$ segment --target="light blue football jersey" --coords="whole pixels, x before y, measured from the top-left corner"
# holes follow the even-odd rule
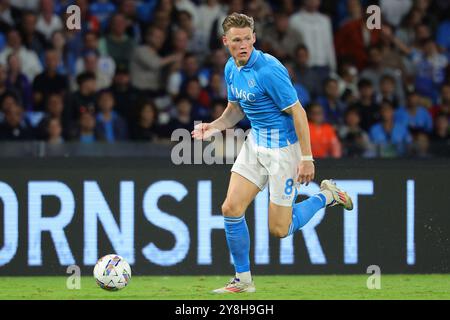
[[[283,111],[292,106],[298,101],[298,97],[290,79],[287,69],[276,58],[254,48],[246,65],[238,68],[235,63],[232,56],[225,65],[225,80],[227,84],[228,100],[233,103],[238,103],[248,118],[251,124],[253,136],[256,144],[269,148],[277,148],[286,146],[295,143],[298,139],[296,134],[292,116]]]

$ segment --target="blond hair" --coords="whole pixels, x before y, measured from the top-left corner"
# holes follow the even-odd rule
[[[235,12],[226,17],[222,24],[222,26],[224,34],[226,34],[230,29],[234,27],[237,28],[244,28],[249,27],[253,32],[254,30],[254,19],[244,14],[240,14]]]

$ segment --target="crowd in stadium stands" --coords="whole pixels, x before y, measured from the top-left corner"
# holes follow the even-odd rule
[[[279,58],[288,70],[301,102],[308,112],[314,157],[387,157],[404,156],[415,157],[450,156],[449,122],[450,118],[450,0],[310,0],[296,1],[228,0],[136,0],[98,1],[2,0],[0,6],[0,141],[41,140],[53,144],[75,141],[84,143],[121,141],[167,141],[175,128],[193,129],[194,120],[210,121],[220,116],[227,104],[227,92],[222,70],[229,56],[221,43],[221,24],[226,15],[233,12],[242,12],[255,17],[256,47]],[[366,5],[380,5],[383,20],[382,29],[368,30],[366,23]],[[81,8],[81,30],[68,30],[66,26],[66,7],[73,3]],[[244,119],[237,125],[244,129],[250,128],[248,120]]]

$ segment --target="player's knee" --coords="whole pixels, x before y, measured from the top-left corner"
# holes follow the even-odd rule
[[[224,216],[233,217],[238,217],[243,215],[244,211],[244,209],[239,205],[226,200],[225,201],[222,205],[222,212]]]
[[[276,225],[274,226],[270,226],[269,230],[272,235],[278,238],[283,238],[287,236],[288,234],[288,229],[290,228],[280,225]]]

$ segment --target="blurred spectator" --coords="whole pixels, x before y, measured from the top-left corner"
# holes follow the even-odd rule
[[[62,31],[57,31],[52,34],[50,46],[57,54],[59,62],[57,68],[57,73],[64,75],[69,79],[74,76],[75,72],[75,66],[77,54],[76,52],[71,52],[68,47],[65,33]]]
[[[168,79],[167,92],[173,96],[175,96],[179,94],[182,87],[186,86],[186,81],[190,78],[194,77],[199,77],[199,79],[201,79],[201,86],[204,87],[208,85],[208,80],[204,77],[200,77],[199,61],[196,56],[192,53],[188,53],[183,57],[181,69],[175,72],[171,73]]]
[[[153,142],[157,141],[161,130],[158,124],[158,114],[157,109],[154,103],[150,100],[147,100],[142,103],[139,106],[137,114],[137,120],[135,125],[131,129],[131,139],[140,141]]]
[[[358,71],[354,64],[348,61],[343,60],[339,67],[339,75],[336,75],[337,80],[338,84],[338,90],[340,98],[344,104],[349,105],[355,103],[358,96]]]
[[[215,99],[217,100],[213,100],[211,104],[211,116],[210,120],[211,122],[217,119],[222,115],[226,108],[228,103],[227,99]]]
[[[395,115],[396,120],[401,122],[411,129],[422,130],[428,133],[432,131],[433,124],[431,115],[426,108],[420,105],[420,97],[416,91],[411,91],[413,92],[409,92],[407,96],[406,107],[403,106],[398,108]]]
[[[139,46],[134,50],[130,66],[131,83],[137,88],[145,92],[150,96],[158,95],[164,87],[162,83],[162,73],[163,68],[173,63],[178,62],[182,59],[182,55],[178,54],[173,54],[164,57],[160,56],[159,51],[161,49],[165,39],[165,33],[160,29],[151,26],[146,33],[144,45]]]
[[[380,80],[384,75],[389,75],[395,79],[396,85],[396,94],[399,99],[404,99],[404,93],[400,71],[392,69],[384,65],[383,58],[380,46],[372,46],[368,49],[369,55],[369,66],[362,71],[360,75],[361,79],[365,78],[371,81],[374,88],[377,93],[381,89],[379,88]]]
[[[89,0],[75,0],[74,4],[78,6],[80,8],[81,18],[81,30],[83,30],[83,33],[87,31],[89,31],[100,32],[100,28],[101,28],[100,22],[98,18],[90,12],[90,7]],[[99,0],[102,1],[104,0]]]
[[[1,98],[1,110],[0,108],[1,113],[0,114],[2,117],[0,120],[3,120],[4,116],[5,113],[11,108],[15,105],[20,103],[19,100],[18,95],[13,91],[8,90],[3,93],[3,94]]]
[[[308,91],[312,99],[316,98],[323,93],[322,84],[325,79],[321,73],[316,70],[316,68],[309,66],[309,51],[305,45],[299,45],[296,50],[295,59],[295,65],[297,72],[297,78],[300,84],[302,84]]]
[[[91,72],[95,74],[96,78],[96,84],[98,91],[109,87],[111,84],[113,76],[114,75],[116,66],[113,60],[108,57],[100,57],[98,50],[86,50],[83,54],[82,60],[78,59],[76,66],[76,73],[77,75],[83,72]]]
[[[192,112],[191,116],[196,120],[206,120],[209,116],[210,98],[206,90],[201,87],[199,79],[197,77],[193,77],[186,80],[185,86],[182,89],[181,93],[189,98],[192,106]]]
[[[84,33],[83,38],[83,50],[99,50],[99,33],[89,30]],[[103,56],[111,59],[111,57],[107,55]]]
[[[17,95],[16,91],[13,87],[12,91],[9,87],[8,89],[6,82],[7,78],[7,71],[5,66],[1,64],[0,65],[0,106],[4,105],[3,104],[3,100],[8,96],[12,96],[11,95],[15,98]],[[2,110],[2,108],[1,107],[0,110],[0,114]]]
[[[346,59],[353,61],[358,69],[361,70],[368,66],[368,48],[379,43],[380,39],[380,30],[376,29],[368,30],[366,20],[368,16],[367,14],[363,17],[349,21],[342,25],[336,33],[335,40],[336,54],[339,60]],[[358,10],[362,11],[362,7]]]
[[[119,65],[128,66],[135,46],[135,41],[126,34],[127,23],[126,19],[124,15],[119,13],[115,13],[110,19],[110,25],[109,32],[105,36],[101,38],[99,46],[100,51],[101,55],[109,55],[113,59],[117,66]]]
[[[14,0],[14,7],[22,10],[26,10],[37,11],[39,10],[39,1],[37,0]]]
[[[270,6],[267,1],[261,0],[250,0],[245,2],[245,12],[254,19],[254,29],[256,33],[262,36],[264,31],[264,26],[267,25],[272,18],[273,14],[272,15],[272,10]]]
[[[324,91],[325,95],[318,98],[317,101],[323,108],[324,113],[326,122],[335,125],[341,124],[343,120],[343,116],[346,106],[340,99],[339,91],[338,86],[338,81],[333,78],[328,78],[324,84]]]
[[[82,55],[83,47],[83,31],[75,29],[71,30],[66,29],[62,31],[65,41],[62,52],[60,48],[58,49],[59,46],[54,47],[58,52],[63,53],[62,58],[67,67],[68,75],[69,73],[71,80],[75,75],[75,68],[76,60]]]
[[[401,99],[397,96],[396,89],[396,85],[395,78],[388,74],[386,74],[381,77],[379,85],[380,90],[379,91],[376,96],[376,99],[377,103],[381,103],[381,101],[386,100],[390,101],[396,110],[399,106],[405,105],[404,104],[404,100],[399,100]]]
[[[319,104],[313,104],[308,108],[309,122],[309,126],[311,141],[312,153],[314,158],[328,158],[326,157],[340,158],[342,154],[341,145],[337,137],[336,133],[334,129],[330,124],[325,122],[325,115],[322,106]]]
[[[98,22],[100,26],[101,30],[105,30],[107,27],[108,19],[112,14],[116,12],[117,9],[115,4],[110,2],[111,1],[103,0],[97,0],[89,4],[88,10],[85,12],[89,12],[91,16],[95,18]]]
[[[83,55],[78,58],[76,62],[76,75],[86,70],[85,64],[91,62],[92,67],[97,66],[89,71],[96,73],[97,77],[98,77],[100,73],[102,80],[98,81],[99,88],[107,88],[104,85],[111,82],[111,79],[116,69],[116,65],[113,59],[108,55],[100,55],[99,44],[99,40],[98,33],[91,31],[87,31],[84,35],[84,46]],[[90,55],[95,55],[98,57],[96,59]],[[95,64],[93,60],[98,60]],[[123,66],[127,68],[129,66]]]
[[[380,114],[379,105],[375,102],[374,93],[374,89],[372,84],[369,80],[365,79],[361,79],[358,83],[359,97],[358,101],[353,105],[358,110],[361,117],[361,129],[368,131],[374,123],[380,120]]]
[[[443,54],[439,53],[437,46],[433,39],[430,38],[424,41],[424,42],[422,51],[411,49],[410,57],[416,69],[415,85],[416,89],[420,94],[425,95],[436,102],[439,90],[439,86],[445,81],[445,70],[448,64],[448,58]]]
[[[0,64],[6,64],[8,56],[12,53],[17,53],[19,57],[22,68],[22,72],[26,75],[28,80],[32,81],[36,75],[42,72],[42,66],[36,53],[33,51],[26,49],[22,44],[22,40],[20,35],[18,31],[12,28],[7,34],[7,46],[1,51],[0,56]]]
[[[122,117],[114,111],[114,107],[115,103],[113,93],[107,90],[104,90],[99,93],[98,98],[98,109],[99,111],[96,116],[96,135],[99,140],[103,141],[112,142],[121,140],[125,140],[128,136],[128,129],[126,123]]]
[[[296,7],[296,3],[295,5],[294,0],[284,0],[280,1],[275,1],[275,8],[280,11],[284,11],[285,12],[290,16],[295,13]]]
[[[303,35],[304,42],[310,53],[309,65],[312,66],[327,67],[333,70],[336,70],[336,63],[335,52],[333,42],[332,25],[329,17],[323,14],[318,11],[321,1],[319,0],[305,0],[304,5],[301,10],[290,17],[290,27]]]
[[[413,4],[413,0],[394,0],[396,1],[388,0],[380,0],[380,4],[381,12],[383,13],[383,17],[387,20],[388,23],[396,27],[399,25],[403,17],[408,13],[411,8]]]
[[[175,12],[162,10],[158,10],[154,12],[154,17],[151,24],[146,30],[148,33],[148,28],[153,27],[161,30],[165,33],[165,38],[159,52],[162,55],[167,55],[173,53],[171,46],[172,46],[171,41],[173,35],[173,31],[171,17]],[[144,34],[144,42],[146,41]],[[167,2],[172,3],[171,0]],[[164,4],[164,1],[160,2]]]
[[[37,31],[37,16],[34,12],[28,11],[23,11],[22,18],[20,28],[21,35],[24,44],[27,49],[32,50],[38,55],[42,54],[46,46],[47,42],[45,36],[41,32]]]
[[[34,138],[32,128],[27,122],[24,117],[24,112],[22,106],[14,101],[5,111],[5,116],[4,120],[0,124],[0,140],[18,141],[31,140]]]
[[[218,73],[223,75],[225,65],[229,58],[227,51],[223,48],[219,48],[214,50],[213,50],[209,56],[208,60],[204,62],[202,67],[199,73],[199,77],[201,81],[202,85],[207,85],[203,83],[206,80],[210,80],[213,73]]]
[[[416,158],[427,158],[431,156],[430,151],[430,141],[429,137],[427,133],[421,130],[413,130],[412,137],[413,140],[409,149],[409,155]]]
[[[430,109],[430,112],[433,118],[434,118],[440,113],[446,114],[449,119],[450,119],[450,83],[445,83],[441,88],[441,92],[440,99],[439,103],[434,106]]]
[[[209,36],[212,30],[214,22],[224,11],[224,9],[221,4],[219,0],[207,0],[202,2],[199,6],[197,11],[200,18],[197,22],[196,27],[204,34],[208,37],[207,40],[209,40]]]
[[[119,13],[123,14],[126,20],[126,32],[129,37],[133,39],[135,43],[141,43],[141,26],[138,21],[137,10],[137,0],[121,0],[119,7]]]
[[[224,80],[223,75],[220,73],[214,72],[211,76],[209,82],[209,84],[206,89],[207,93],[211,100],[218,99],[226,99],[227,97],[227,91],[226,84]]]
[[[62,124],[59,118],[50,118],[47,123],[46,131],[47,133],[47,142],[52,145],[56,145],[64,143],[64,139],[62,133],[63,131]]]
[[[46,140],[48,137],[47,126],[50,119],[58,119],[62,126],[62,131],[66,137],[67,132],[65,132],[69,125],[69,120],[67,117],[67,111],[64,107],[64,99],[62,94],[58,93],[50,93],[46,102],[46,114],[36,127],[37,136],[39,139]]]
[[[395,120],[394,115],[394,109],[392,105],[389,101],[383,101],[380,107],[381,121],[372,126],[369,133],[372,142],[377,145],[379,152],[379,156],[386,157],[392,157],[402,155],[404,155],[407,150],[407,146],[412,140],[407,127],[404,122]]]
[[[391,26],[387,24],[383,24],[381,29],[380,44],[379,42],[382,58],[382,65],[387,68],[400,71],[403,80],[407,80],[407,70],[406,66],[404,62],[404,58],[397,48],[396,48],[393,40],[394,38],[393,30]]]
[[[189,0],[174,0],[174,4],[176,9],[179,13],[180,11],[184,11],[188,12],[191,15],[193,22],[194,25],[197,25],[200,18],[198,15],[198,10],[197,5],[193,2]]]
[[[414,3],[414,7],[419,10],[422,16],[422,21],[430,27],[433,33],[436,29],[438,24],[437,18],[439,17],[434,13],[430,11],[431,7],[430,6],[432,2],[432,0],[415,0]]]
[[[438,27],[436,34],[436,41],[442,50],[448,52],[446,53],[450,53],[450,9],[447,9],[447,13],[445,19],[441,21]]]
[[[66,77],[58,73],[57,69],[59,64],[60,58],[57,51],[53,49],[48,49],[45,53],[45,68],[43,72],[36,76],[33,82],[33,91],[34,111],[44,111],[48,96],[53,93],[60,93],[64,94],[68,92],[69,88],[68,81]]]
[[[116,72],[113,78],[113,82],[109,90],[113,93],[116,104],[115,109],[123,118],[127,120],[130,128],[132,123],[135,119],[135,110],[139,96],[139,92],[135,87],[131,85],[130,75],[128,69],[125,67],[119,67]]]
[[[403,18],[399,27],[396,31],[396,37],[408,46],[412,46],[415,40],[416,35],[416,31],[417,26],[419,26],[421,22],[423,17],[421,11],[417,8],[412,7],[408,12]]]
[[[72,135],[72,140],[80,142],[86,144],[90,144],[96,142],[98,139],[96,135],[95,129],[96,125],[96,118],[92,113],[87,111],[83,111],[80,116],[77,122],[77,125],[74,129]]]
[[[192,110],[193,106],[188,96],[180,95],[174,101],[175,105],[175,109],[172,116],[170,120],[162,129],[162,136],[165,138],[170,138],[174,130],[179,129],[184,129],[190,132],[193,130],[194,124],[194,119],[192,116]]]
[[[60,17],[54,13],[54,4],[53,0],[40,0],[40,8],[39,12],[40,12],[37,22],[36,26],[36,30],[45,36],[46,40],[49,41],[53,32],[63,29],[63,24]]]
[[[368,135],[360,126],[360,121],[361,121],[358,109],[350,107],[345,111],[344,118],[344,124],[339,127],[338,134],[343,147],[344,152],[343,155],[347,157],[357,157],[368,156],[372,148],[372,146]]]
[[[297,93],[300,103],[304,106],[309,105],[311,101],[311,97],[308,91],[298,80],[297,73],[295,72],[295,68],[294,64],[290,61],[289,60],[284,62],[284,65],[288,71],[288,73],[291,79],[292,83],[293,86]]]
[[[19,57],[17,53],[11,53],[7,59],[7,72],[6,87],[10,90],[17,92],[19,95],[21,103],[27,111],[31,111],[33,109],[32,94],[32,88],[30,83],[25,75],[23,74]]]
[[[2,33],[6,33],[16,25],[20,19],[20,10],[19,10],[11,5],[10,0],[2,0],[0,3],[0,32]]]
[[[439,53],[437,46],[433,39],[430,37],[429,33],[426,33],[425,38],[420,38],[420,42],[415,47],[411,47],[402,42],[400,39],[394,38],[393,41],[398,48],[405,54],[408,55],[410,62],[413,66],[414,78],[414,86],[419,93],[428,97],[435,103],[437,99],[438,87],[444,82],[446,69],[448,65],[448,58],[443,54]]]
[[[70,112],[72,120],[78,120],[81,114],[87,112],[94,114],[96,110],[95,106],[96,100],[96,95],[97,91],[95,74],[91,72],[85,72],[77,76],[77,83],[79,89],[75,92],[71,94],[70,99]]]
[[[178,54],[183,56],[188,53],[189,39],[188,33],[185,30],[181,29],[177,29],[174,32],[172,36],[171,44],[171,48],[174,54]]]
[[[188,38],[187,51],[195,54],[201,62],[205,59],[205,57],[209,52],[208,39],[207,34],[204,34],[201,29],[196,29],[194,24],[192,15],[187,11],[179,11],[177,14],[177,26],[186,32]]]
[[[366,0],[338,0],[335,8],[336,12],[332,15],[333,25],[333,29],[337,29],[346,23],[353,20],[361,19],[363,11],[361,6],[367,5],[368,1]]]
[[[431,142],[432,140],[431,149],[431,153],[438,156],[446,156],[446,157],[450,156],[450,136],[449,119],[448,114],[441,113],[436,115],[435,122],[434,130],[431,136]]]
[[[413,44],[410,47],[413,49],[422,50],[424,42],[432,37],[432,32],[430,28],[427,24],[423,23],[421,23],[415,27],[415,35]]]
[[[273,23],[267,24],[261,34],[260,46],[262,50],[275,56],[279,59],[293,58],[295,54],[295,50],[299,45],[303,43],[303,38],[301,33],[289,27],[289,15],[284,12],[280,11],[273,14],[274,19]]]

